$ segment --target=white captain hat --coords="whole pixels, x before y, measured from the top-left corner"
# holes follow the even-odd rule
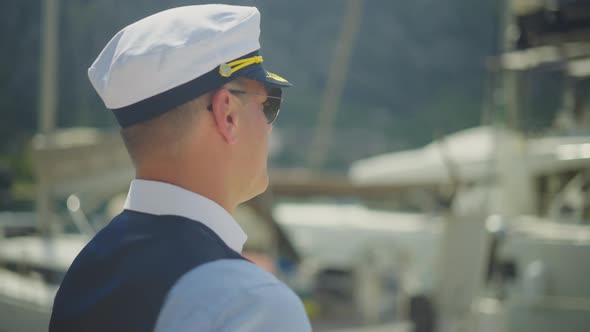
[[[88,70],[90,81],[108,108],[112,110],[121,126],[125,127],[154,118],[159,115],[239,77],[257,80],[274,87],[287,87],[292,85],[286,79],[265,70],[262,65],[263,59],[260,53],[260,12],[254,7],[212,4],[180,7],[160,12],[136,22],[122,29],[110,40]]]

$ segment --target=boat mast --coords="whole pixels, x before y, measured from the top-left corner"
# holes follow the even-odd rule
[[[58,89],[57,71],[58,63],[58,40],[59,0],[41,0],[42,11],[40,67],[41,69],[38,129],[40,135],[35,143],[45,147],[53,146],[53,136],[56,125],[57,93]],[[42,165],[36,165],[36,168],[41,170],[37,172],[37,190],[36,209],[37,227],[39,232],[44,235],[50,235],[54,226],[52,221],[53,215],[53,210],[52,187],[49,179],[42,170]]]

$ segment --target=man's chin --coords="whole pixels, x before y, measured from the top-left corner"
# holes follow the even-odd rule
[[[265,173],[261,178],[260,180],[259,189],[255,196],[257,196],[267,191],[267,190],[269,186],[269,177],[267,173]]]
[[[250,200],[266,192],[269,186],[269,176],[266,174],[263,176],[257,181],[253,185],[250,196],[249,194],[243,202],[249,201]]]

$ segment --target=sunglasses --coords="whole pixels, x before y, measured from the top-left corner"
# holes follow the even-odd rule
[[[263,103],[263,112],[266,118],[268,124],[273,123],[276,119],[280,110],[280,107],[283,100],[282,95],[282,88],[272,88],[268,90],[267,95],[246,92],[241,90],[227,89],[230,93],[235,94],[262,96],[267,98]],[[210,105],[206,108],[210,111],[212,111],[212,105]]]

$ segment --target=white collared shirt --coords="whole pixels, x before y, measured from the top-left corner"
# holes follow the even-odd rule
[[[266,332],[282,331],[287,332],[310,332],[311,327],[303,306],[296,294],[280,281],[263,269],[247,261],[238,259],[221,259],[200,265],[186,273],[178,280],[168,292],[166,299],[159,313],[154,331],[159,332],[185,331]],[[235,219],[224,209],[214,202],[200,195],[170,184],[154,181],[134,180],[131,185],[124,209],[155,215],[177,215],[200,222],[211,229],[234,251],[241,252],[247,237]]]
[[[156,181],[136,179],[132,181],[125,205],[124,209],[155,215],[171,215],[180,216],[200,222],[212,230],[231,248],[240,254],[247,239],[247,236],[235,219],[222,207],[213,201],[201,195],[171,184]]]

